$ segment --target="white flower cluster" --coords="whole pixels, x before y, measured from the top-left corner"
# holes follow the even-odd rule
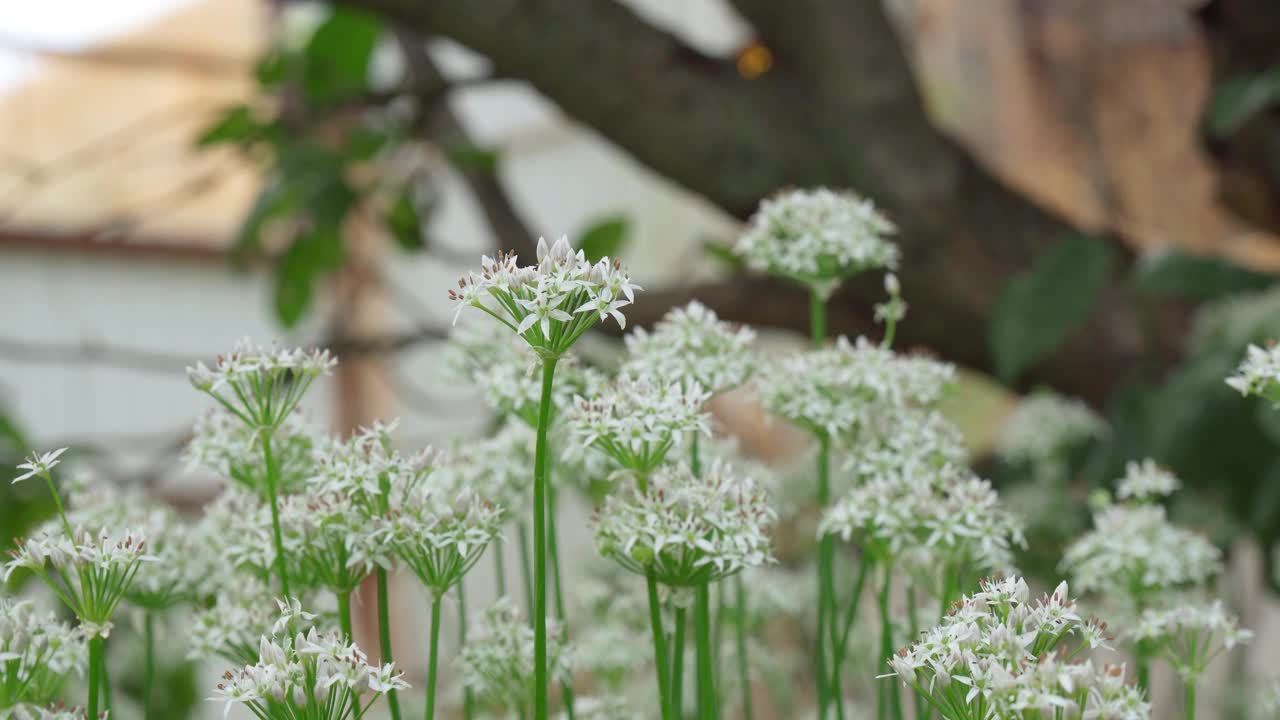
[[[126,596],[131,604],[150,609],[165,609],[214,591],[209,580],[215,576],[214,567],[219,561],[207,552],[196,536],[196,528],[183,521],[172,509],[161,507],[147,507],[139,497],[124,514],[138,516],[134,521],[143,531],[148,541],[149,552],[156,560],[140,564]]]
[[[263,581],[250,576],[235,578],[234,582],[229,582],[216,594],[213,606],[195,610],[188,631],[190,646],[187,657],[192,660],[205,660],[218,656],[239,664],[256,663],[259,639],[268,634],[279,616],[273,593]]]
[[[499,532],[504,512],[480,497],[471,488],[451,486],[435,476],[417,485],[405,496],[401,505],[394,507],[382,526],[372,530],[418,578],[424,586],[438,597],[460,581],[479,559],[487,546]]]
[[[1135,643],[1142,643],[1152,653],[1164,657],[1184,680],[1194,682],[1217,656],[1251,640],[1254,633],[1239,627],[1237,619],[1226,611],[1220,599],[1206,605],[1182,605],[1165,609],[1146,609],[1125,637]]]
[[[140,565],[155,559],[147,553],[147,543],[143,531],[127,529],[114,533],[105,528],[95,533],[80,527],[74,529],[70,538],[56,521],[41,527],[32,537],[18,541],[17,548],[11,551],[13,558],[5,565],[2,579],[7,582],[17,568],[29,569],[50,587],[81,621],[86,633],[106,636],[110,629],[110,621],[116,607],[127,591]]]
[[[531,469],[534,465],[536,438],[533,429],[519,421],[509,420],[490,436],[463,443],[444,454],[432,476],[448,487],[470,488],[478,495],[505,513],[518,511],[531,503]]]
[[[259,495],[236,484],[225,488],[222,494],[206,505],[204,512],[194,533],[211,556],[221,559],[224,571],[217,574],[225,581],[236,570],[247,571],[264,580],[272,573],[276,557],[276,549],[271,536],[270,509]]]
[[[596,447],[624,468],[642,473],[650,472],[663,463],[669,450],[679,445],[686,434],[693,433],[710,436],[709,416],[703,410],[708,395],[700,386],[692,385],[686,388],[677,383],[657,384],[646,381],[620,378],[593,399],[577,397],[567,419],[574,437],[586,448]]]
[[[37,705],[24,703],[8,708],[0,709],[0,720],[87,720],[85,709],[78,707],[68,707],[61,703],[56,703],[52,705]]]
[[[499,253],[496,258],[482,257],[480,273],[473,272],[458,282],[458,289],[449,291],[449,298],[457,303],[455,318],[465,307],[477,307],[508,326],[539,351],[557,357],[570,348],[587,329],[611,315],[623,327],[626,321],[620,309],[634,302],[634,292],[639,289],[617,262],[605,257],[593,266],[580,249],[575,255],[566,237],[562,237],[549,248],[544,238],[539,240],[537,248],[537,265],[520,267],[514,254]]]
[[[652,570],[659,583],[678,588],[695,588],[747,568],[773,562],[767,531],[776,517],[764,494],[751,478],[737,473],[725,463],[714,460],[701,477],[695,476],[684,464],[662,467],[651,476],[645,486],[610,495],[593,519],[597,544],[601,554],[616,560],[630,571],[643,575]]]
[[[1054,461],[1062,452],[1088,440],[1104,436],[1108,431],[1107,424],[1080,399],[1065,398],[1047,390],[1039,390],[1022,399],[1004,421],[1001,426],[995,449],[998,456],[1006,462],[1036,464]]]
[[[53,613],[39,613],[31,602],[0,597],[0,708],[8,708],[19,703],[47,704],[53,701],[64,679],[72,672],[83,674],[86,656],[86,644],[84,636],[67,624],[60,622]]]
[[[69,449],[64,447],[45,453],[32,453],[24,463],[18,464],[17,469],[26,471],[12,480],[10,484],[15,484],[36,476],[47,477],[54,467],[61,463],[59,457]]]
[[[368,707],[367,702],[361,707],[361,696],[384,694],[391,690],[408,689],[408,685],[394,669],[393,664],[370,665],[366,656],[358,647],[345,641],[338,632],[319,632],[314,626],[304,633],[295,627],[297,621],[314,617],[281,603],[282,614],[271,634],[260,639],[256,662],[226,673],[211,699],[225,701],[228,714],[234,704],[245,704],[256,717],[268,720],[293,720],[302,717],[318,720],[342,720],[359,717]]]
[[[246,337],[239,342],[231,353],[217,357],[211,369],[202,362],[187,370],[189,380],[195,388],[210,395],[224,408],[254,429],[274,430],[294,411],[301,398],[317,377],[329,374],[338,362],[327,350],[264,348],[255,345]]]
[[[1256,345],[1250,345],[1247,350],[1247,354],[1234,375],[1227,378],[1226,383],[1244,396],[1255,395],[1262,396],[1274,402],[1280,400],[1280,345],[1272,344],[1265,349]]]
[[[492,703],[503,709],[524,713],[533,695],[534,669],[534,630],[508,598],[503,597],[484,611],[468,630],[467,640],[462,646],[458,659],[463,681],[482,702]],[[563,680],[569,676],[573,651],[564,641],[562,628],[557,621],[547,619],[547,659],[549,676]]]
[[[1164,507],[1157,505],[1114,505],[1101,509],[1094,517],[1094,529],[1081,537],[1066,549],[1061,568],[1083,592],[1095,592],[1113,598],[1149,594],[1201,584],[1221,570],[1221,554],[1217,547],[1198,534],[1176,527],[1168,521]]]
[[[1081,618],[1064,582],[1051,594],[1032,603],[1027,585],[1020,577],[982,583],[980,592],[963,599],[940,626],[927,631],[919,641],[895,654],[889,661],[892,673],[951,720],[986,720],[990,718],[1035,718],[1140,720],[1150,717],[1150,707],[1139,689],[1125,683],[1123,667],[1097,667],[1092,661],[1076,662],[1066,661],[1084,649],[1103,646],[1105,624]]]
[[[1129,499],[1140,501],[1157,500],[1171,495],[1180,488],[1180,481],[1173,473],[1159,466],[1151,459],[1146,459],[1140,462],[1130,462],[1126,464],[1126,473],[1117,486],[1117,497],[1122,500]]]
[[[624,338],[630,357],[620,371],[625,377],[652,378],[655,384],[679,383],[686,386],[696,385],[714,396],[743,385],[754,372],[757,362],[751,348],[756,333],[750,328],[721,321],[714,312],[695,300],[685,307],[673,309],[655,325],[652,334],[640,327]]]
[[[215,408],[196,419],[191,440],[183,453],[188,470],[202,467],[222,477],[266,495],[266,468],[260,441],[260,433],[223,408]],[[272,443],[273,459],[278,475],[278,489],[284,493],[297,492],[314,473],[317,456],[325,452],[327,440],[319,429],[298,412],[288,414],[273,434]]]
[[[603,696],[590,696],[577,698],[574,702],[574,713],[572,717],[583,720],[640,720],[645,716],[631,707],[625,697],[616,695],[607,695]],[[567,720],[571,716],[566,712],[562,712],[559,717],[563,720]]]
[[[954,367],[925,357],[899,355],[859,337],[854,344],[842,336],[830,347],[796,354],[766,367],[756,379],[762,401],[770,411],[815,433],[833,436],[849,432],[871,413],[888,407],[927,406],[936,403],[943,391],[954,380]]]
[[[734,248],[734,252],[745,259],[750,268],[788,278],[811,287],[821,294],[828,295],[847,277],[872,268],[896,268],[900,250],[887,238],[896,232],[895,226],[877,210],[872,202],[851,192],[837,192],[822,187],[811,190],[794,190],[781,193],[763,201]]]
[[[436,451],[428,447],[408,455],[401,454],[392,445],[391,435],[398,425],[398,420],[387,423],[378,422],[360,429],[345,441],[333,444],[318,462],[317,473],[309,482],[312,491],[319,494],[341,495],[368,519],[383,516],[393,507],[404,503],[404,498],[431,473],[438,459]]]
[[[321,587],[340,594],[352,592],[377,567],[389,567],[392,563],[390,550],[348,496],[340,492],[312,492],[282,497],[279,503],[279,520],[290,577],[307,587]],[[265,533],[270,527],[269,522],[260,529]],[[264,537],[261,541],[271,548],[271,543]]]
[[[1280,715],[1280,682],[1273,682],[1260,693],[1259,704],[1264,714],[1264,717],[1272,717]]]

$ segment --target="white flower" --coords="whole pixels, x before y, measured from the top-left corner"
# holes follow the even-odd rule
[[[745,569],[773,562],[767,531],[776,517],[762,492],[751,478],[735,473],[732,466],[713,460],[701,478],[695,475],[684,465],[662,467],[632,492],[616,492],[607,498],[593,520],[597,545],[603,555],[614,559],[631,571],[642,575],[652,570],[658,581],[669,586],[693,588]]]
[[[32,603],[0,597],[0,709],[20,703],[46,704],[54,701],[63,682],[71,672],[83,674],[87,655],[85,635],[57,619],[55,613],[38,613]]]
[[[64,447],[45,453],[34,453],[28,457],[26,462],[18,465],[16,469],[28,471],[13,479],[10,484],[15,484],[35,476],[47,477],[54,467],[59,464],[58,458],[69,449]]]
[[[189,380],[195,388],[210,395],[223,407],[252,429],[272,432],[294,411],[302,397],[317,377],[329,374],[338,362],[327,350],[282,349],[257,347],[247,337],[239,342],[231,353],[217,357],[211,369],[201,362],[187,370]]]
[[[220,559],[209,554],[197,535],[196,528],[181,520],[174,511],[166,507],[147,506],[139,499],[122,514],[132,518],[129,522],[140,526],[147,537],[149,552],[156,560],[140,564],[135,573],[126,596],[132,604],[151,609],[165,609],[196,598],[206,591],[206,585]]]
[[[384,516],[391,508],[403,503],[406,496],[427,478],[438,461],[438,454],[429,446],[410,454],[402,454],[394,448],[391,437],[398,424],[398,420],[386,424],[379,422],[359,429],[344,442],[334,443],[319,457],[315,476],[307,482],[312,493],[344,496],[366,519]]]
[[[262,435],[258,430],[247,425],[225,408],[215,408],[196,419],[191,440],[183,454],[189,471],[200,466],[267,497],[266,467],[261,445]],[[307,479],[314,475],[317,458],[326,452],[329,441],[319,427],[298,411],[287,415],[272,435],[273,462],[277,472],[277,487],[280,492],[286,494],[298,491]]]
[[[482,500],[505,513],[513,512],[525,507],[531,502],[532,477],[530,471],[534,464],[536,436],[532,428],[522,422],[510,419],[490,436],[462,442],[443,456],[434,474],[448,487],[469,488]]]
[[[812,190],[795,190],[781,193],[763,201],[733,251],[744,258],[750,268],[788,278],[811,287],[821,294],[828,295],[846,278],[869,269],[897,267],[899,249],[887,239],[896,232],[895,226],[876,210],[872,202],[853,193],[845,193],[820,188]]]
[[[606,696],[592,696],[576,698],[574,702],[574,718],[585,720],[640,720],[645,716],[630,707],[625,697],[618,695],[608,695]],[[568,720],[569,716],[567,712],[562,712],[558,717],[562,720]]]
[[[469,487],[452,487],[445,476],[433,476],[425,482],[414,487],[399,506],[395,506],[382,524],[369,531],[382,538],[396,555],[418,578],[426,588],[438,597],[460,581],[479,559],[487,546],[498,533],[503,515],[502,511],[479,498]]]
[[[755,332],[747,326],[735,326],[720,320],[714,312],[695,300],[685,307],[672,309],[655,325],[652,334],[641,327],[624,337],[630,356],[620,371],[624,376],[653,379],[656,384],[678,383],[687,387],[696,384],[713,396],[743,385],[754,371],[757,363],[751,347],[755,339]]]
[[[1194,681],[1204,673],[1211,661],[1219,655],[1251,640],[1254,633],[1239,627],[1237,619],[1227,613],[1219,599],[1208,605],[1183,605],[1165,609],[1146,609],[1126,635],[1126,639],[1135,643],[1143,642],[1150,651],[1165,658],[1185,681]]]
[[[1004,462],[1038,464],[1055,462],[1064,451],[1088,440],[1103,437],[1108,431],[1106,423],[1081,400],[1064,398],[1047,390],[1039,390],[1022,399],[1001,424],[995,451]]]
[[[255,577],[242,575],[228,578],[216,595],[212,606],[195,610],[188,633],[190,645],[186,658],[194,660],[204,660],[219,656],[236,663],[249,664],[256,662],[260,636],[269,634],[274,623],[280,616],[274,594],[263,581]]]
[[[449,290],[449,298],[457,303],[455,317],[467,306],[481,309],[509,327],[540,352],[556,357],[566,352],[587,329],[611,315],[623,327],[626,321],[620,309],[634,302],[634,292],[639,289],[616,261],[604,258],[593,266],[581,251],[574,253],[566,237],[549,246],[540,238],[537,249],[538,265],[520,267],[514,254],[499,253],[496,258],[482,257],[480,273],[472,272],[459,281],[457,290]]]
[[[1126,473],[1117,486],[1117,497],[1122,500],[1131,499],[1142,501],[1157,499],[1169,496],[1179,489],[1180,483],[1177,477],[1167,470],[1159,466],[1152,459],[1146,459],[1141,462],[1130,462],[1126,464]]]
[[[1252,344],[1247,349],[1246,356],[1234,375],[1227,378],[1226,383],[1245,396],[1256,395],[1265,397],[1273,402],[1280,400],[1280,367],[1280,345],[1270,344],[1266,349]]]
[[[841,336],[833,345],[821,349],[798,353],[763,368],[756,381],[762,401],[770,411],[815,433],[834,436],[851,431],[871,413],[887,407],[928,406],[937,402],[943,391],[954,379],[954,366],[923,357],[899,355],[861,338],[854,343]]]
[[[709,395],[696,383],[686,388],[674,383],[665,385],[622,378],[610,385],[598,396],[591,399],[577,397],[568,417],[569,427],[575,438],[585,448],[595,447],[626,469],[643,473],[651,471],[662,463],[671,449],[680,445],[685,436],[691,433],[710,435],[709,416],[702,410]]]
[[[520,712],[527,709],[533,694],[534,672],[534,630],[511,601],[504,597],[484,611],[468,630],[467,638],[461,649],[458,659],[463,681],[482,702],[490,703],[501,709]],[[561,625],[548,617],[547,624],[547,659],[550,676],[566,679],[570,673],[572,649],[564,642]]]

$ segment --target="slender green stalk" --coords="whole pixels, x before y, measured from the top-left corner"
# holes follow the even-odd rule
[[[699,716],[700,720],[713,720],[717,717],[716,696],[713,673],[713,660],[711,644],[711,632],[710,589],[708,584],[704,584],[695,589],[695,604],[694,623],[697,669],[697,684]]]
[[[40,475],[45,480],[53,499],[64,529],[67,535],[68,540],[72,540],[75,537],[66,515],[58,493],[52,481],[51,473],[45,472]]]
[[[435,708],[436,682],[439,638],[441,615],[441,597],[433,594],[431,614],[430,639],[426,693],[426,701],[425,720],[433,720]]]
[[[457,585],[458,619],[458,647],[462,648],[466,643],[467,633],[467,612],[464,579],[460,579]],[[470,720],[474,717],[475,707],[474,694],[470,686],[464,685],[463,705],[465,719]]]
[[[810,289],[810,325],[811,341],[814,348],[821,348],[826,342],[826,301],[817,291]]]
[[[380,653],[382,663],[392,663],[393,659],[390,625],[387,571],[379,566],[375,573],[376,579],[378,623],[379,631]],[[393,689],[387,692],[387,700],[392,720],[400,720],[401,714],[397,691]]]
[[[87,709],[87,717],[96,719],[99,715],[99,698],[101,691],[100,684],[102,676],[101,670],[104,665],[103,649],[105,640],[100,635],[96,635],[88,642],[89,658],[88,676],[89,682]]]
[[[889,606],[890,592],[892,583],[891,564],[886,562],[884,567],[883,584],[880,591],[879,606],[881,621],[881,648],[880,661],[877,674],[881,673],[894,652],[892,625]],[[892,717],[896,720],[902,720],[902,712],[900,694],[896,683],[887,682],[879,684],[878,718]]]
[[[659,690],[659,703],[663,720],[672,720],[671,709],[670,675],[664,630],[661,615],[661,610],[657,590],[657,582],[651,569],[646,575],[647,590],[650,614],[651,632],[653,638]]]
[[[913,584],[908,587],[908,613],[910,633],[909,637],[914,639],[919,637],[919,626],[917,612],[916,588]],[[932,710],[926,703],[923,695],[919,693],[913,693],[915,709],[914,716],[915,720],[927,720],[931,715]]]
[[[699,436],[697,432],[693,432],[690,447],[690,469],[694,477],[701,477],[701,467],[699,441]]]
[[[289,589],[282,535],[279,519],[278,496],[278,472],[271,448],[271,432],[263,432],[261,437],[266,471],[266,478],[270,500],[273,536],[276,555],[275,561],[276,571],[280,578],[282,593],[285,598],[291,597]]]
[[[338,609],[338,616],[341,630],[348,643],[355,643],[351,611],[351,597],[349,592],[337,592]],[[359,717],[359,697],[353,694],[353,701],[355,705],[355,716]]]
[[[1150,687],[1150,651],[1147,649],[1145,641],[1139,641],[1135,651],[1135,660],[1137,680],[1138,686],[1145,692],[1149,693]]]
[[[737,656],[737,667],[742,698],[742,720],[752,720],[753,716],[752,707],[752,696],[749,675],[749,663],[747,639],[747,604],[744,581],[741,573],[737,573],[733,577],[736,598],[735,633]]]
[[[548,469],[547,439],[550,422],[553,386],[556,363],[556,357],[543,357],[542,397],[540,401],[535,451],[534,504],[534,579],[535,586],[533,619],[535,635],[534,652],[535,685],[534,690],[534,720],[546,720],[548,713],[548,687],[546,601],[547,531],[546,524]]]
[[[144,720],[155,720],[153,701],[155,670],[155,612],[147,609],[144,613],[144,633],[145,655],[143,685],[144,703]]]
[[[532,616],[533,606],[533,583],[532,566],[530,557],[529,532],[527,525],[521,521],[518,526],[519,547],[521,564],[521,573],[526,611]]]
[[[723,679],[722,668],[722,651],[723,647],[722,636],[725,609],[728,604],[727,597],[727,580],[723,580],[714,584],[716,595],[716,599],[711,625],[712,674],[714,695],[716,699],[716,717],[719,718],[719,702],[722,695],[721,691]]]
[[[850,601],[844,618],[839,640],[836,647],[833,672],[838,673],[845,659],[848,642],[852,628],[855,624],[865,581],[873,564],[871,556],[864,552],[862,558]]]
[[[107,661],[107,638],[102,638],[101,655],[101,662],[99,666],[100,676],[100,691],[102,699],[102,704],[103,712],[109,716],[112,704],[111,697],[111,686]]]
[[[675,619],[675,625],[673,645],[671,651],[673,655],[671,685],[670,713],[673,718],[677,720],[683,716],[683,686],[684,672],[686,608],[677,606],[674,611]]]
[[[493,552],[495,572],[495,584],[498,597],[502,597],[506,595],[505,549],[505,544],[501,536],[496,536],[493,541]]]
[[[558,495],[553,484],[548,489],[549,506],[547,510],[549,551],[549,558],[552,568],[556,616],[561,622],[562,642],[569,642],[567,620],[563,596],[561,576],[561,566],[558,551],[558,534],[556,521],[558,505]],[[567,720],[575,720],[573,707],[574,697],[571,681],[566,677],[560,681]]]
[[[1184,705],[1186,720],[1195,720],[1196,710],[1196,683],[1194,678],[1189,678],[1185,683]]]
[[[818,606],[817,629],[815,641],[815,670],[818,700],[819,718],[825,720],[833,697],[839,697],[839,691],[832,682],[839,679],[837,675],[830,674],[827,666],[828,650],[827,644],[828,622],[834,620],[834,614],[830,604],[831,600],[827,593],[830,562],[828,551],[833,547],[829,539],[825,537],[820,541],[818,564]],[[810,329],[812,346],[816,349],[823,348],[826,340],[826,309],[825,300],[816,290],[810,289]],[[825,509],[829,502],[829,443],[825,436],[820,438],[818,465],[818,503],[820,511]]]

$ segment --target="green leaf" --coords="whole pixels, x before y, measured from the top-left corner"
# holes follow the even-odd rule
[[[1171,297],[1198,300],[1209,300],[1236,293],[1262,290],[1276,282],[1276,277],[1237,266],[1221,258],[1192,255],[1178,250],[1144,255],[1135,266],[1131,280],[1137,291],[1155,297]]]
[[[722,264],[727,268],[734,271],[740,271],[744,268],[745,264],[742,258],[733,252],[733,244],[714,240],[706,240],[702,245],[703,249],[707,256]]]
[[[309,40],[303,52],[302,84],[305,95],[312,103],[322,104],[359,94],[367,88],[371,58],[383,31],[382,23],[372,15],[345,7],[339,7],[318,27]]]
[[[495,149],[472,145],[455,144],[446,147],[446,155],[451,164],[461,171],[478,171],[486,173],[494,173],[498,167],[499,154]]]
[[[588,260],[596,262],[605,257],[616,257],[621,251],[625,245],[630,231],[630,221],[625,217],[619,215],[606,217],[594,223],[581,233],[577,245],[585,254]]]
[[[238,105],[229,108],[197,138],[197,146],[202,148],[224,143],[231,143],[242,146],[247,145],[263,137],[266,132],[266,126],[257,120],[248,106]]]
[[[1102,240],[1078,234],[1063,240],[1043,253],[1029,270],[1011,280],[998,301],[991,320],[989,341],[997,376],[1007,383],[1013,383],[1021,372],[1056,349],[1070,332],[1089,317],[1106,285],[1114,263],[1114,251]]]
[[[285,79],[289,65],[288,58],[281,50],[274,50],[261,57],[255,65],[254,70],[255,77],[260,86],[269,89],[282,84]]]
[[[1231,135],[1257,114],[1280,103],[1280,65],[1266,72],[1249,76],[1231,78],[1223,82],[1210,101],[1206,121],[1206,130],[1212,137],[1221,138]]]
[[[260,192],[242,222],[235,238],[230,252],[233,262],[243,262],[246,257],[261,246],[261,234],[264,227],[270,220],[288,214],[296,204],[296,198],[289,187],[277,180],[268,182]]]
[[[421,218],[410,193],[406,190],[398,196],[386,216],[386,222],[400,248],[410,251],[419,251],[426,247]]]
[[[313,299],[314,282],[317,271],[315,261],[299,243],[295,243],[282,256],[277,264],[274,302],[277,318],[286,329],[294,327],[309,307]]]

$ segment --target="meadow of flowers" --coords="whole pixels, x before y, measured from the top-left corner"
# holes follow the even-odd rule
[[[963,434],[938,408],[958,380],[951,364],[894,349],[895,327],[906,319],[892,222],[855,195],[817,190],[787,192],[764,202],[735,249],[749,268],[803,284],[811,296],[811,347],[777,355],[762,350],[752,328],[729,325],[696,301],[625,337],[625,352],[613,363],[574,354],[575,344],[598,323],[619,323],[641,289],[615,260],[590,261],[563,240],[540,243],[533,263],[505,254],[486,258],[448,293],[461,315],[442,373],[478,388],[496,419],[491,433],[441,450],[397,448],[393,420],[338,438],[323,432],[298,409],[303,396],[340,361],[325,350],[242,345],[188,371],[192,387],[211,401],[186,451],[189,461],[226,479],[220,496],[192,518],[134,491],[67,476],[60,449],[31,456],[13,482],[45,483],[56,504],[57,516],[12,548],[2,575],[32,579],[20,595],[0,596],[0,719],[133,717],[112,704],[114,668],[106,649],[123,617],[139,619],[144,661],[141,718],[169,718],[154,698],[160,658],[176,654],[226,668],[220,680],[200,692],[239,717],[281,720],[426,717],[711,720],[730,717],[1127,719],[1151,717],[1152,668],[1169,667],[1182,685],[1184,717],[1194,718],[1199,683],[1212,662],[1251,639],[1212,590],[1224,563],[1218,546],[1169,520],[1165,507],[1180,481],[1150,460],[1134,458],[1113,489],[1091,497],[1092,520],[1056,559],[1060,583],[1035,590],[1016,566],[1027,545],[1025,503],[1005,497],[972,469]],[[1061,479],[1053,458],[1064,443],[1107,431],[1083,404],[1039,393],[1022,402],[996,450],[1005,459],[1036,462],[1032,504],[1058,504]],[[707,405],[729,391],[755,399],[779,424],[791,425],[811,449],[798,467],[768,467],[722,433]],[[828,337],[826,301],[845,280],[862,273],[884,273],[885,300],[874,309],[881,337]],[[597,560],[570,571],[561,564],[556,508],[567,493],[589,505]],[[1280,349],[1252,348],[1229,386],[1280,402]],[[391,626],[387,580],[392,572],[417,579],[430,610],[406,626]],[[355,644],[351,599],[370,577],[377,584],[377,646]],[[498,600],[466,618],[465,584],[487,552],[495,559]],[[407,648],[426,653],[425,672],[406,673],[393,659]],[[457,617],[459,653],[441,652],[445,612]],[[506,562],[518,563],[522,582],[507,587]],[[455,689],[439,682],[446,663],[461,682]],[[1280,691],[1254,703],[1280,711]]]

